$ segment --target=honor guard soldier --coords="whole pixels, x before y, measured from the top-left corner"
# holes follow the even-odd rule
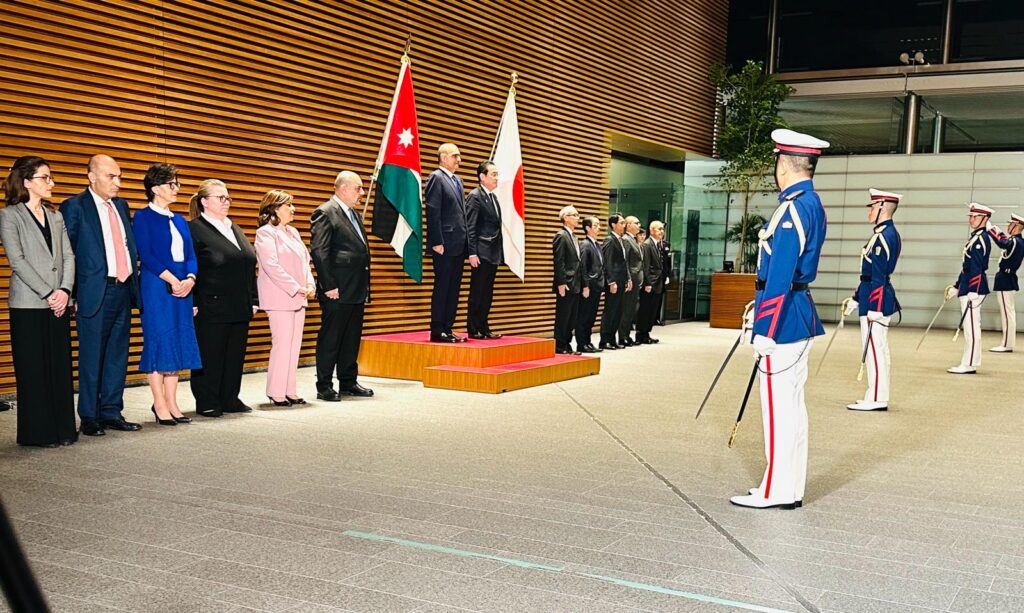
[[[965,348],[959,365],[950,368],[946,371],[953,374],[975,374],[981,361],[980,341],[981,329],[980,307],[989,291],[986,274],[990,257],[992,238],[988,230],[990,225],[989,221],[993,210],[977,203],[970,203],[968,217],[971,234],[963,250],[962,270],[955,285],[947,289],[947,298],[959,296],[961,307],[961,324],[964,332]]]
[[[761,484],[746,495],[731,497],[731,503],[740,506],[758,508],[778,507],[791,509],[801,506],[806,482],[808,422],[804,396],[808,360],[813,338],[824,333],[808,289],[816,276],[819,259],[826,232],[826,213],[811,181],[819,155],[830,143],[790,130],[776,130],[771,133],[776,146],[775,178],[780,191],[778,207],[759,234],[758,259],[752,343],[758,359],[765,451],[767,464]]]
[[[993,228],[990,233],[994,241],[1003,251],[994,280],[993,289],[998,298],[1001,311],[1001,321],[1003,333],[1001,345],[991,348],[991,352],[1012,352],[1015,346],[1016,326],[1015,303],[1015,293],[1019,290],[1017,275],[1017,271],[1024,260],[1024,238],[1020,235],[1024,227],[1024,217],[1012,213],[1005,234]]]
[[[873,233],[862,250],[860,281],[852,299],[848,304],[845,314],[850,314],[854,309],[858,311],[867,372],[868,388],[863,399],[847,406],[849,410],[870,411],[886,411],[888,406],[890,385],[890,355],[887,340],[887,332],[892,315],[900,309],[890,278],[895,269],[901,250],[901,239],[892,219],[903,195],[873,189],[869,189],[868,221],[874,225]]]

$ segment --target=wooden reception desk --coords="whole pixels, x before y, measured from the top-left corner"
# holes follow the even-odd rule
[[[744,307],[748,302],[754,299],[756,274],[739,273],[712,273],[711,289],[710,326],[714,328],[732,328],[739,329],[742,324],[742,315]]]

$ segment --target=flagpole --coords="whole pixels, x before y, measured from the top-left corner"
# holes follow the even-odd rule
[[[379,151],[371,177],[371,182],[364,201],[362,212],[364,219],[368,204],[376,184],[377,178],[383,159],[387,144],[387,137],[390,131],[392,117],[389,112],[388,122],[386,126]],[[405,43],[403,54],[401,57],[402,70],[398,79],[392,103],[392,110],[394,107],[394,100],[397,100],[400,85],[402,81],[402,73],[407,65],[411,64],[411,60],[409,56],[409,52],[411,48],[412,36],[410,32]]]
[[[503,112],[501,121],[497,130],[490,154],[489,159],[493,160],[494,154],[501,131],[504,118],[504,112]],[[510,74],[511,84],[509,90],[511,96],[515,97],[516,91],[516,86],[519,78],[517,72],[513,72]]]

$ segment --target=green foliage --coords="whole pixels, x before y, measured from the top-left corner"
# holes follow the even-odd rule
[[[742,256],[738,264],[740,272],[753,271],[756,266],[758,243],[759,239],[758,232],[767,222],[766,218],[758,214],[748,214],[727,229],[725,236],[726,241],[730,243],[740,243],[744,246]]]

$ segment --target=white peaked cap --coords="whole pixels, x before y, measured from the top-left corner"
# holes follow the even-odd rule
[[[970,214],[982,214],[990,216],[992,215],[994,211],[992,208],[974,202],[968,204]]]
[[[872,201],[876,201],[880,200],[890,202],[894,202],[898,203],[903,197],[903,195],[891,192],[882,191],[874,188],[870,188],[869,193]]]
[[[1016,214],[1011,214],[1010,217],[1010,222],[1015,222],[1019,223],[1024,224],[1024,216],[1023,216]]]
[[[771,137],[775,144],[775,153],[804,156],[817,156],[821,154],[823,149],[829,148],[830,144],[826,141],[816,138],[812,136],[787,129],[776,129],[771,133]]]

